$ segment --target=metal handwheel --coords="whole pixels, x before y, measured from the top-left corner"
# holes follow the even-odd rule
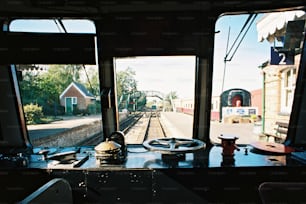
[[[160,139],[155,139],[143,142],[143,146],[150,151],[155,151],[160,152],[163,154],[169,154],[186,153],[193,152],[197,150],[204,149],[205,147],[205,143],[199,140],[195,139],[174,138],[158,138]]]

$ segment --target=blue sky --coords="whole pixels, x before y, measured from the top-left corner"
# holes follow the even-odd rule
[[[10,25],[10,29],[11,31],[30,32],[64,32],[53,20],[38,20],[32,19],[34,20],[17,20],[13,21]],[[95,33],[95,27],[93,22],[88,20],[62,20],[62,21],[66,28],[68,33]]]
[[[234,56],[231,61],[226,63],[226,69],[224,83],[224,90],[232,88],[243,88],[250,91],[261,88],[262,84],[262,79],[261,70],[257,67],[259,66],[270,58],[270,45],[267,41],[259,42],[257,40],[256,22],[262,17],[258,15]],[[219,19],[216,24],[216,31],[221,31],[215,35],[215,44],[214,67],[214,82],[213,87],[214,95],[220,94],[222,89],[222,83],[224,66],[224,60],[228,35],[230,36],[229,41],[229,49],[238,35],[248,16],[246,15],[235,15],[230,16],[224,16]]]

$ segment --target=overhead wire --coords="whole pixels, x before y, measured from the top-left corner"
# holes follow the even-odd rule
[[[248,28],[247,29],[244,33],[244,34],[240,40],[240,41],[235,49],[236,50],[237,50],[245,36],[249,29],[255,19],[257,14],[256,13],[254,17],[254,14],[250,14],[246,20],[240,31],[238,35],[234,41],[231,47],[226,53],[225,60],[227,61],[231,61],[226,59],[234,47],[241,34],[242,34],[247,25],[249,24]],[[232,58],[234,54],[233,54],[231,58]],[[249,25],[250,20],[251,22]],[[252,18],[253,16],[253,20]],[[235,54],[235,51],[234,52]]]
[[[228,47],[229,43],[230,33],[231,27],[229,26],[227,41],[226,46],[226,50],[225,54],[224,63],[223,75],[222,84],[221,93],[223,92],[224,88],[224,84],[226,69],[226,60],[228,51]]]
[[[248,32],[250,28],[257,16],[257,14],[250,14],[246,20],[240,31],[238,35],[231,46],[229,50],[228,49],[229,40],[230,32],[230,27],[229,27],[227,43],[226,48],[226,53],[224,59],[224,66],[222,82],[221,93],[222,93],[224,89],[224,85],[226,70],[226,66],[227,62],[231,61],[233,58],[238,49],[242,42]],[[244,33],[243,34],[240,40],[235,48],[234,47],[236,44],[242,33]],[[228,60],[228,57],[233,49],[234,49],[233,53],[232,53],[230,58]]]
[[[246,23],[243,28],[243,30],[249,21],[250,21],[249,25],[248,25],[247,29],[244,33],[237,46],[231,56],[229,60],[227,61],[231,61],[237,51],[239,47],[242,42],[242,41],[245,37],[254,21],[257,16],[257,14],[253,15],[252,13],[253,17],[252,19],[249,17],[246,22]],[[238,40],[239,35],[237,38]]]

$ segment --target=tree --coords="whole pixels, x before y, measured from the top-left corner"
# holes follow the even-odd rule
[[[83,68],[85,76],[84,82],[85,86],[92,94],[96,96],[100,95],[100,85],[98,69],[96,67],[86,66],[86,67],[84,66]]]
[[[135,79],[135,75],[136,75],[135,71],[129,67],[123,71],[118,71],[116,77],[117,90],[117,94],[118,100],[124,94],[135,91],[137,91],[137,82]]]
[[[173,100],[178,98],[178,96],[176,92],[174,91],[172,91],[166,95],[165,100],[167,103],[168,104],[164,106],[167,106],[163,108],[170,110],[173,110]]]
[[[47,72],[43,74],[42,73],[43,78],[47,81],[52,82],[56,85],[53,87],[57,90],[55,91],[60,94],[70,83],[74,81],[79,82],[80,80],[80,75],[79,73],[82,67],[80,66],[82,65],[50,65],[50,66]]]
[[[33,103],[43,107],[43,111],[45,115],[57,115],[57,108],[59,105],[59,95],[66,89],[69,84],[73,81],[79,82],[80,78],[80,71],[82,67],[81,65],[50,65],[47,70],[47,72],[35,71],[32,70],[28,71],[24,70],[23,79],[20,84],[21,93],[24,105]]]
[[[19,84],[20,86],[20,91],[23,103],[24,104],[31,104],[31,103],[35,104],[40,103],[40,88],[39,86],[41,79],[38,75],[31,72],[32,71],[24,70],[23,79]]]
[[[167,94],[165,100],[171,102],[171,100],[179,98],[178,97],[178,96],[176,92],[177,91],[171,91],[171,92]]]

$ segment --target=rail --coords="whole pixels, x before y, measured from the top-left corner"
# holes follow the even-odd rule
[[[129,131],[131,127],[137,123],[140,119],[141,118],[142,118],[144,114],[140,112],[135,114],[134,114],[121,121],[119,127],[120,125],[120,130],[124,132],[125,134]]]
[[[145,113],[147,114],[143,114],[147,117],[143,117],[136,123],[133,126],[125,136],[127,145],[128,144],[142,144],[145,140],[149,140],[153,139],[166,137],[165,132],[158,117],[157,117],[152,113]]]

